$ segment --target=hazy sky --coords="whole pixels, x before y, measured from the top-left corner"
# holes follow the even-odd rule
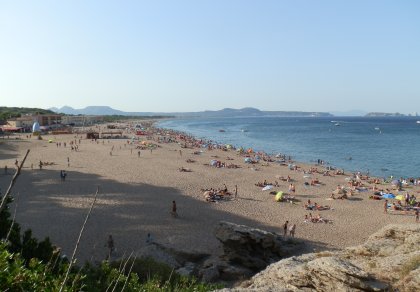
[[[250,106],[266,110],[338,111],[354,109],[410,113],[420,110],[420,1],[311,1],[290,0],[286,1],[214,1],[156,1],[6,1],[0,0],[0,105],[37,107],[46,108],[67,105],[77,108],[93,105],[108,105],[124,111],[192,111],[230,107],[238,108]]]

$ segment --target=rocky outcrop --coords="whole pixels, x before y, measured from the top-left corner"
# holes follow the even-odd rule
[[[229,263],[234,264],[248,268],[254,271],[258,271],[265,268],[269,264],[277,261],[286,256],[290,256],[292,252],[296,252],[299,242],[292,239],[285,239],[281,236],[277,234],[259,229],[253,228],[246,226],[223,221],[219,223],[214,232],[216,237],[222,244],[224,254],[220,257],[225,261]]]
[[[243,282],[238,288],[224,289],[223,291],[347,291],[384,291],[395,289],[402,291],[417,291],[420,286],[420,224],[412,225],[391,225],[386,227],[374,234],[362,245],[350,248],[337,252],[324,252],[307,254],[302,256],[285,259],[271,265],[247,281]]]
[[[203,280],[212,282],[216,280],[233,281],[240,279],[248,278],[269,265],[281,259],[291,255],[296,254],[302,245],[300,240],[286,239],[278,234],[242,225],[222,221],[216,227],[214,233],[216,237],[222,244],[223,253],[218,257],[212,257],[204,263],[199,275]]]

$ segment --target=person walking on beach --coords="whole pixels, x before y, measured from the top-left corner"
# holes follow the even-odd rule
[[[286,221],[283,226],[284,236],[285,238],[287,235],[288,227],[288,223],[290,222]]]
[[[388,201],[389,200],[385,200],[384,205],[384,213],[387,213]]]
[[[415,219],[416,223],[419,223],[419,209],[416,209],[415,214]]]
[[[8,170],[7,165],[5,165],[4,170],[4,174],[7,175],[8,174]]]
[[[177,206],[175,201],[172,201],[172,206],[171,215],[175,218],[179,217],[178,216],[177,211]]]
[[[114,242],[112,235],[109,235],[106,245],[109,251],[107,259],[111,259],[110,258],[115,249]]]
[[[70,167],[70,161],[69,157],[67,157],[68,167]]]
[[[140,149],[138,152],[138,158],[140,158],[141,154]]]

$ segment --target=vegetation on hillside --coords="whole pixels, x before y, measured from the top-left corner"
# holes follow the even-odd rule
[[[38,108],[8,107],[0,107],[0,120],[5,120],[13,118],[20,117],[21,115],[30,114],[55,114],[55,113],[49,110],[42,109]]]

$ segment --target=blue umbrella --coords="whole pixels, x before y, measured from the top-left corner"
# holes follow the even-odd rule
[[[395,197],[395,195],[390,193],[386,193],[388,194],[383,194],[382,197],[386,199],[394,199]]]

